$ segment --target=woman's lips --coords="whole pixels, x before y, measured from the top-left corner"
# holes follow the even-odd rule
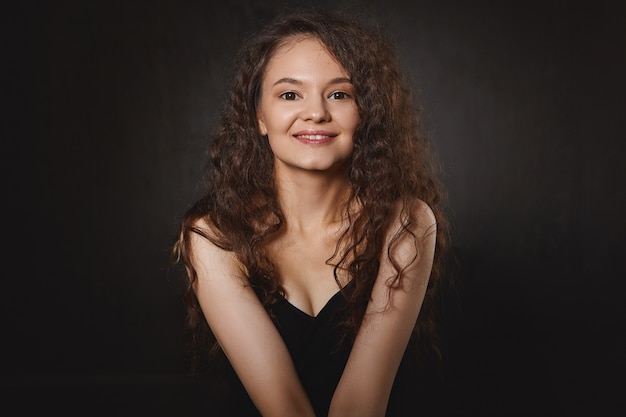
[[[326,143],[334,139],[338,134],[333,132],[316,130],[308,130],[304,131],[300,131],[293,134],[294,137],[299,141],[306,144],[319,144]]]

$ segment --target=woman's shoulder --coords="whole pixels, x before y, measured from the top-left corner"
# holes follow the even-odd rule
[[[394,204],[393,217],[393,223],[397,226],[404,226],[414,233],[424,236],[423,235],[436,231],[437,223],[436,217],[433,210],[424,200],[417,198],[413,198],[404,200],[400,199]]]
[[[209,215],[204,215],[206,216],[197,217],[191,220],[190,224],[190,228],[194,233],[209,239],[209,240],[213,240],[221,236],[218,228],[213,221]]]
[[[231,252],[229,247],[223,234],[210,216],[206,215],[207,216],[198,217],[192,220],[189,225],[190,232],[189,235],[189,240],[194,252],[197,254],[207,253],[208,248],[212,248],[212,252],[217,250],[220,251]]]
[[[225,268],[233,274],[239,275],[245,269],[217,226],[209,217],[203,217],[197,219],[191,224],[192,232],[189,237],[191,246],[191,254],[195,264],[207,267],[208,269]]]

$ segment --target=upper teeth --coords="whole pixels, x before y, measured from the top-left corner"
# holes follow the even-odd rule
[[[326,135],[300,135],[297,137],[301,138],[305,138],[311,140],[321,140],[327,137]]]

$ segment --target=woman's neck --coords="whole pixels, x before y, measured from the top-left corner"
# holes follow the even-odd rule
[[[287,227],[289,231],[299,233],[315,233],[339,225],[344,219],[345,206],[350,192],[349,179],[342,173],[316,172],[304,171],[300,173],[291,172],[283,175],[276,175],[276,182],[279,201],[285,217]]]

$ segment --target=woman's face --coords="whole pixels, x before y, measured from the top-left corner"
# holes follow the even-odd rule
[[[304,37],[291,40],[279,47],[269,62],[262,81],[262,92],[257,116],[260,134],[267,136],[274,155],[276,170],[330,171],[342,166],[351,156],[353,149],[353,136],[359,120],[358,111],[354,96],[354,88],[347,73],[336,61],[316,38]]]

